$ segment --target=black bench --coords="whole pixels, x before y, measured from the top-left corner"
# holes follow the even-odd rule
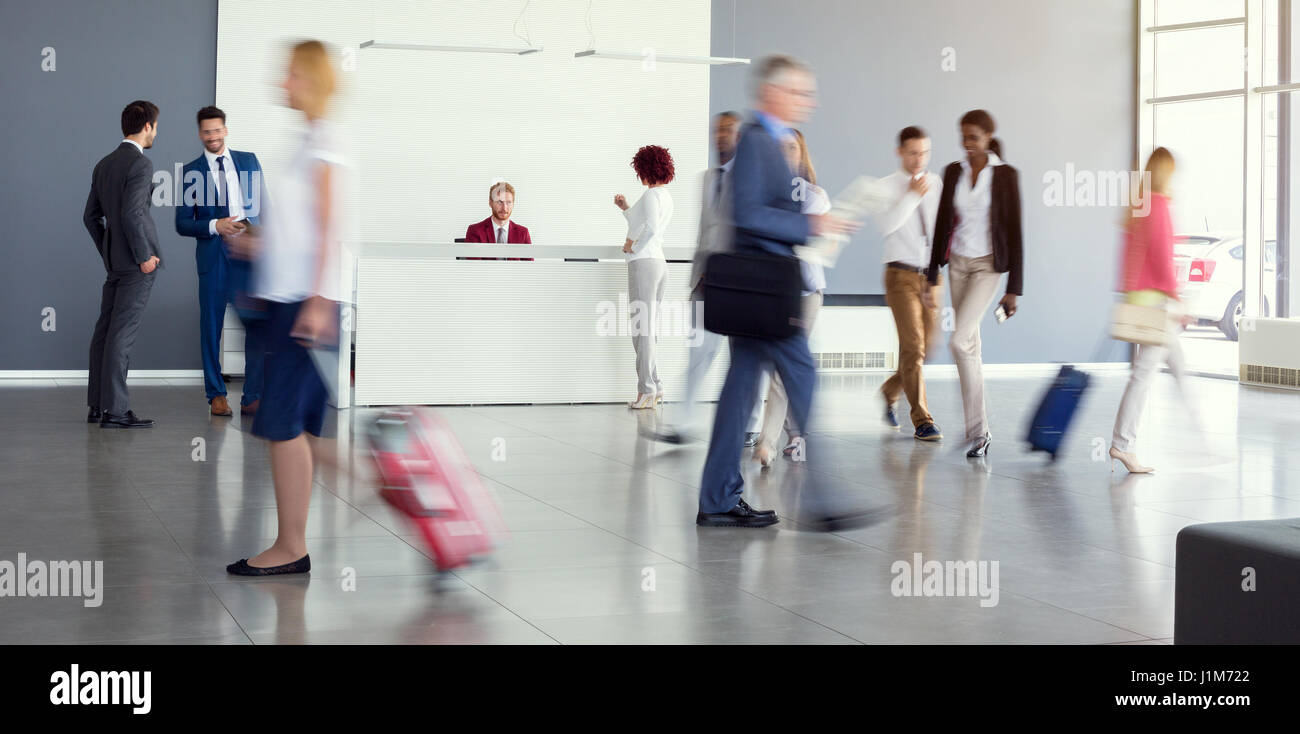
[[[1300,518],[1273,520],[1211,523],[1189,526],[1178,532],[1176,544],[1175,617],[1174,644],[1300,644]],[[1245,590],[1252,583],[1255,590]]]

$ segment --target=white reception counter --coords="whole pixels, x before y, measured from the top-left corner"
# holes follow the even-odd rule
[[[620,248],[612,246],[575,246],[363,243],[350,246],[355,279],[355,383],[350,403],[363,406],[411,404],[433,405],[622,402],[636,397],[635,358],[628,327],[627,267]],[[667,401],[683,397],[691,308],[688,285],[693,248],[666,248],[669,280],[659,326],[658,363]],[[725,340],[699,398],[716,400],[728,363]],[[468,260],[464,257],[532,257],[534,261]],[[339,395],[339,407],[349,405],[347,394]]]

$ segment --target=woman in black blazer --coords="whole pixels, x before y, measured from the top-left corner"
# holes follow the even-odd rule
[[[1017,170],[1001,161],[1001,143],[994,135],[996,128],[993,118],[985,110],[974,110],[961,117],[960,128],[966,159],[952,163],[945,169],[928,274],[928,285],[936,284],[941,266],[949,265],[949,285],[956,323],[949,343],[958,371],[964,407],[966,440],[972,442],[966,456],[974,458],[987,455],[991,438],[986,413],[982,373],[980,323],[995,299],[1002,274],[1007,273],[1007,286],[999,304],[1008,318],[1016,312],[1018,296],[1022,294],[1022,245],[1020,199]],[[922,298],[928,308],[935,308],[933,292],[928,287]]]

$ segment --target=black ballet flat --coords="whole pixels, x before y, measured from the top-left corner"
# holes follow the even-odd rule
[[[306,573],[311,570],[310,556],[305,554],[302,558],[289,563],[271,567],[253,567],[248,564],[248,559],[242,559],[235,563],[229,564],[226,568],[228,574],[246,576],[264,576]]]

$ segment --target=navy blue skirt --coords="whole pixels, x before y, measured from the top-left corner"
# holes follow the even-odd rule
[[[265,373],[262,397],[252,423],[251,432],[255,435],[271,441],[288,441],[305,432],[321,437],[328,397],[328,392],[307,348],[289,336],[303,302],[290,303],[268,302]]]

